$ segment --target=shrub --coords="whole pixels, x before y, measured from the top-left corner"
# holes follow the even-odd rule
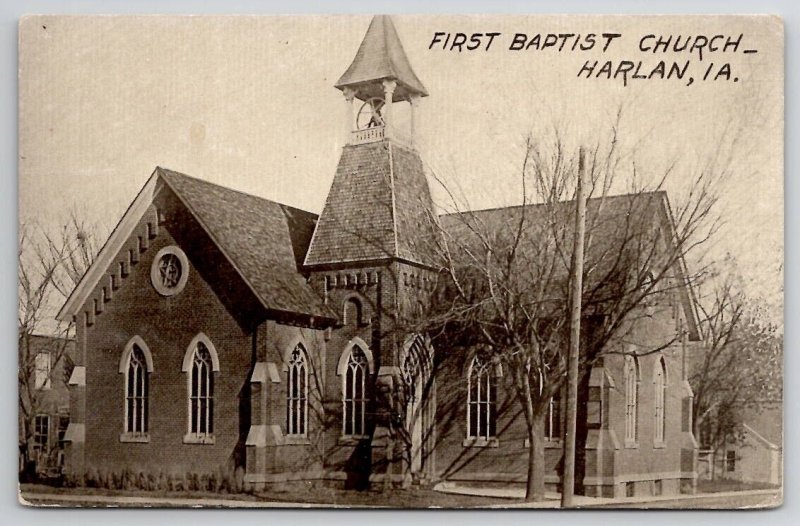
[[[244,489],[244,469],[240,466],[235,469],[234,474],[234,491],[237,493],[241,493]]]
[[[98,472],[93,468],[91,468],[85,472],[84,477],[84,485],[89,488],[94,488],[101,487]]]
[[[219,472],[219,492],[224,493],[229,493],[233,492],[232,475],[229,470],[227,470],[220,465]]]
[[[158,491],[166,491],[169,489],[168,482],[167,478],[162,470],[158,475],[156,482],[156,486],[155,486]]]
[[[131,490],[136,489],[136,484],[137,480],[132,471],[126,467],[122,470],[121,475],[122,489],[127,490]]]
[[[207,478],[208,486],[208,490],[212,492],[219,492],[219,480],[216,473],[212,472]]]
[[[174,475],[170,474],[167,479],[167,487],[170,492],[178,491],[178,481],[176,477]]]

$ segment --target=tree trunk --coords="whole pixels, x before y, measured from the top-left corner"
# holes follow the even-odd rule
[[[541,411],[532,415],[531,423],[528,427],[528,468],[526,494],[526,501],[543,501],[545,497],[545,460],[544,437],[545,415],[545,411]]]

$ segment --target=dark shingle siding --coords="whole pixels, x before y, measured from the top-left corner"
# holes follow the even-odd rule
[[[326,204],[317,226],[306,261],[307,265],[331,264],[392,258],[399,258],[432,266],[435,259],[434,241],[437,231],[430,193],[422,162],[417,152],[401,147],[388,140],[374,143],[349,146],[344,149]]]
[[[344,148],[323,212],[319,218],[306,260],[307,265],[383,259],[394,256],[396,252],[392,211],[392,193],[388,143],[377,142]]]
[[[392,144],[394,175],[395,205],[395,222],[397,233],[397,254],[400,258],[436,267],[437,260],[437,241],[439,228],[422,160],[417,152]]]
[[[311,288],[298,270],[298,253],[304,253],[309,233],[313,227],[314,215],[264,199],[236,191],[165,169],[160,169],[160,175],[188,207],[239,271],[267,309],[296,313],[326,318],[336,317],[323,304],[321,299]]]
[[[485,249],[476,232],[493,241],[493,249],[509,246],[520,221],[524,221],[525,226],[518,249],[517,264],[523,266],[549,262],[549,257],[556,257],[551,248],[541,245],[542,237],[550,241],[554,235],[559,237],[563,253],[555,269],[554,282],[565,286],[570,263],[569,257],[573,241],[575,201],[564,201],[550,205],[540,204],[473,211],[441,215],[439,219],[442,228],[448,238],[455,241],[450,243],[451,249],[460,250],[469,249],[472,254],[482,254]],[[659,211],[666,194],[662,191],[588,199],[586,218],[587,223],[586,264],[593,269],[594,276],[604,276],[623,261],[620,257],[620,251],[635,252],[637,242],[644,240],[651,242],[650,228],[655,228],[664,217]]]

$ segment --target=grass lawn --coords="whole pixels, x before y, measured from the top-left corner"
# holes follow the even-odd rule
[[[463,508],[510,504],[520,501],[513,499],[449,494],[437,492],[427,488],[394,489],[385,493],[376,489],[364,491],[345,490],[318,482],[291,482],[274,485],[266,490],[250,493],[237,494],[184,491],[180,492],[129,490],[113,490],[93,488],[70,488],[56,487],[39,484],[22,484],[19,489],[27,500],[37,503],[36,494],[65,495],[82,496],[139,497],[159,499],[219,499],[255,502],[291,502],[315,504],[345,505],[379,507],[424,508],[438,507],[445,508]],[[79,502],[65,501],[63,505],[81,505]]]
[[[697,485],[697,489],[698,493],[715,493],[737,491],[743,491],[769,489],[778,489],[780,486],[767,483],[757,482],[746,482],[729,479],[717,479],[715,480],[698,480]]]

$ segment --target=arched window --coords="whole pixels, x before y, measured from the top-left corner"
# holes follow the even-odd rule
[[[483,439],[488,440],[496,437],[496,399],[497,395],[496,376],[492,362],[475,356],[468,371],[467,430],[467,438],[472,439]]]
[[[366,382],[368,367],[368,360],[364,351],[358,346],[353,346],[349,356],[343,378],[343,436],[361,436],[366,435],[365,417],[367,400],[366,391]]]
[[[191,365],[190,389],[189,398],[189,433],[198,438],[213,436],[214,403],[214,381],[212,356],[207,346],[202,342],[196,342]]]
[[[638,439],[638,413],[639,383],[640,379],[638,362],[636,358],[628,355],[625,359],[624,377],[625,381],[625,398],[626,402],[625,409],[625,440],[627,444],[634,444]]]
[[[354,298],[350,298],[344,302],[343,315],[343,323],[346,325],[360,325],[362,320],[362,310],[360,302]]]
[[[121,354],[118,371],[123,377],[124,400],[123,405],[123,432],[120,436],[120,442],[147,442],[149,426],[149,376],[153,371],[153,362],[151,352],[142,338],[136,335],[129,340]]]
[[[403,349],[405,353],[402,370],[403,392],[405,409],[404,422],[409,446],[407,450],[410,469],[412,473],[420,473],[430,445],[428,440],[431,427],[431,405],[427,403],[431,395],[429,352],[425,339],[419,335],[415,335],[408,338],[405,343]]]
[[[125,432],[131,434],[144,434],[148,432],[148,410],[149,382],[146,359],[143,351],[138,345],[134,344],[128,358],[128,363],[125,375],[126,391],[125,416]]]
[[[663,444],[665,431],[665,400],[667,380],[667,373],[665,361],[662,356],[657,362],[654,373],[654,442]]]
[[[299,343],[290,354],[287,366],[287,434],[303,436],[307,433],[308,399],[308,372],[305,349]]]
[[[553,441],[561,439],[561,395],[559,391],[549,399],[547,413],[545,417],[545,440]]]

